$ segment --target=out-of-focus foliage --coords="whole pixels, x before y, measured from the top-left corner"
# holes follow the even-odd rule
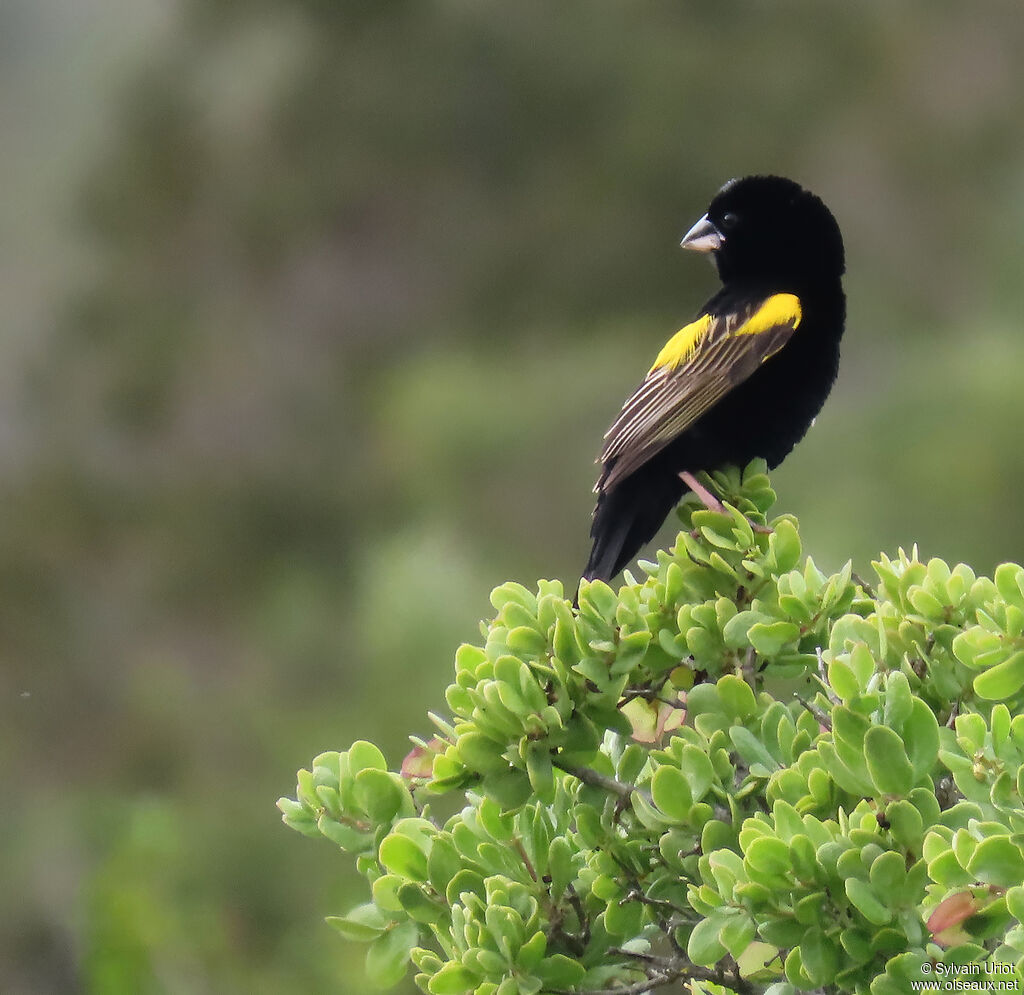
[[[439,733],[413,750],[397,773],[368,741],[320,756],[299,774],[296,798],[279,801],[286,823],[310,837],[325,837],[351,855],[370,883],[372,900],[331,921],[349,939],[368,941],[367,974],[382,987],[396,983],[413,962],[417,984],[429,995],[647,991],[673,981],[716,983],[718,992],[792,994],[799,990],[902,995],[915,983],[936,990],[983,977],[993,991],[1018,990],[1024,970],[1024,567],[1002,563],[991,580],[966,567],[901,553],[874,564],[878,594],[844,568],[829,577],[805,558],[793,517],[775,518],[768,533],[754,529],[775,501],[761,463],[740,474],[715,474],[724,512],[684,504],[678,542],[616,592],[600,580],[582,586],[575,610],[556,581],[498,586],[482,645],[461,645],[446,696],[452,719],[431,715]],[[466,807],[443,822],[431,813],[432,796],[460,791]]]
[[[374,739],[393,755],[427,703],[439,709],[444,660],[488,608],[481,594],[506,577],[575,576],[585,555],[593,466],[601,432],[660,346],[714,287],[713,273],[674,245],[726,177],[761,169],[797,176],[831,204],[847,235],[850,317],[840,382],[817,427],[775,478],[786,508],[798,511],[824,565],[908,543],[988,570],[1024,544],[1018,517],[1021,336],[1020,232],[1024,226],[1024,25],[1013,3],[976,10],[918,0],[905,4],[680,4],[388,2],[15,0],[0,9],[3,349],[0,365],[0,638],[4,804],[0,840],[0,988],[5,992],[189,992],[330,990],[362,969],[351,945],[325,946],[311,923],[344,905],[357,880],[341,862],[327,875],[315,847],[295,847],[265,805],[330,740]]]

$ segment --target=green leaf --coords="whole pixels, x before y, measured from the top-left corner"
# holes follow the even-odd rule
[[[682,750],[681,759],[681,768],[684,776],[689,784],[693,800],[700,801],[705,795],[716,780],[714,768],[710,758],[706,752],[691,744],[687,744]]]
[[[605,927],[610,935],[622,938],[630,939],[639,934],[642,928],[644,913],[644,908],[640,903],[633,901],[612,901],[606,909],[604,921]]]
[[[909,715],[904,719],[901,734],[905,749],[913,770],[913,780],[917,780],[923,775],[931,772],[937,761],[940,742],[938,722],[932,709],[920,698],[914,697],[911,702]]]
[[[586,970],[582,964],[562,954],[556,954],[545,958],[533,969],[533,973],[542,980],[545,986],[554,989],[573,989],[581,983],[586,974]]]
[[[485,774],[483,778],[482,785],[484,792],[500,804],[504,809],[515,809],[521,807],[530,797],[532,793],[531,784],[526,772],[513,768],[509,768],[503,771]]]
[[[857,753],[861,750],[864,737],[871,725],[867,718],[847,707],[835,707],[832,712],[834,739],[838,746],[841,741]]]
[[[463,869],[456,874],[448,884],[445,890],[446,901],[450,906],[462,901],[463,893],[473,893],[483,900],[486,896],[486,890],[483,876],[475,870]]]
[[[785,959],[784,968],[786,976],[790,983],[799,988],[804,989],[813,987],[814,985],[803,966],[802,957],[802,950],[800,946],[794,946]]]
[[[418,944],[419,936],[419,927],[415,922],[408,920],[395,926],[382,936],[372,942],[367,951],[366,960],[366,973],[370,981],[378,988],[390,988],[397,984],[405,975],[412,948]]]
[[[1024,608],[1024,568],[1014,563],[1003,563],[996,568],[993,578],[1000,595],[1009,604]]]
[[[366,852],[372,847],[373,839],[372,834],[359,830],[352,826],[338,822],[330,818],[325,813],[317,821],[317,827],[322,835],[333,842],[347,852],[356,854]]]
[[[771,755],[766,748],[749,730],[742,726],[734,726],[729,729],[729,735],[740,757],[750,765],[751,773],[760,776],[766,776],[779,769],[779,764]]]
[[[1000,703],[993,707],[990,719],[993,747],[998,755],[1010,734],[1011,724],[1011,715],[1005,704]]]
[[[784,918],[780,916],[776,918],[769,918],[759,925],[759,933],[765,941],[779,948],[783,948],[798,945],[805,934],[807,927],[792,917],[788,916]],[[770,892],[765,893],[770,896]]]
[[[554,775],[550,749],[546,741],[536,740],[530,743],[526,757],[527,771],[530,784],[540,801],[546,804],[550,804],[554,801],[555,791]]]
[[[912,695],[908,679],[902,671],[894,671],[887,676],[886,683],[886,689],[883,719],[886,726],[899,731],[912,710]]]
[[[789,845],[790,859],[794,871],[801,880],[813,880],[817,867],[814,848],[810,839],[806,835],[800,834],[792,838]]]
[[[769,550],[775,561],[777,574],[784,574],[795,568],[801,555],[801,546],[798,532],[796,527],[789,519],[781,518],[774,523],[774,530],[769,537]]]
[[[580,714],[574,714],[567,723],[561,754],[562,759],[571,762],[589,765],[600,743],[600,736],[593,722],[588,718]]]
[[[914,785],[913,769],[906,753],[902,738],[887,726],[872,726],[866,733],[864,739],[864,753],[870,777],[879,792],[886,795],[903,796],[907,795]]]
[[[890,804],[886,809],[886,817],[890,824],[890,831],[894,839],[907,850],[920,852],[924,825],[921,814],[909,800],[902,799]]]
[[[608,584],[600,580],[584,581],[581,585],[579,595],[579,604],[581,613],[589,614],[597,619],[613,619],[617,602],[616,594]]]
[[[718,681],[716,686],[722,707],[732,721],[744,721],[754,715],[756,711],[756,701],[752,690],[745,680],[728,673]]]
[[[317,825],[317,817],[300,802],[286,798],[279,798],[276,806],[281,810],[283,823],[289,827],[311,838],[318,838],[321,834]]]
[[[507,635],[507,644],[510,650],[522,657],[540,657],[544,652],[547,645],[546,637],[531,626],[519,626],[512,629]]]
[[[689,783],[680,769],[664,764],[656,770],[651,782],[651,792],[654,803],[666,816],[678,823],[686,823],[693,805],[693,800]]]
[[[439,894],[444,894],[450,882],[463,867],[462,858],[450,837],[444,834],[439,834],[433,840],[427,862],[429,879],[432,886]]]
[[[744,860],[751,873],[763,877],[786,876],[791,867],[789,847],[785,841],[771,836],[761,836],[751,842],[746,849]]]
[[[380,910],[391,913],[402,911],[402,905],[397,896],[398,889],[407,881],[400,875],[384,874],[373,881],[372,888],[373,902]]]
[[[687,945],[687,954],[690,960],[695,964],[708,967],[712,966],[725,955],[727,951],[719,936],[725,921],[722,915],[712,915],[698,923],[690,935]]]
[[[556,623],[552,642],[555,655],[564,665],[570,667],[579,661],[581,654],[580,648],[576,638],[575,628],[571,620],[560,616]]]
[[[517,964],[521,970],[529,972],[535,969],[545,954],[547,945],[547,937],[543,931],[537,931],[528,941],[521,946],[517,960]]]
[[[377,825],[389,823],[402,811],[408,792],[397,775],[371,768],[364,768],[355,777],[355,793],[360,805]]]
[[[999,835],[990,837],[979,843],[965,869],[978,880],[991,885],[1005,887],[1020,885],[1024,878],[1024,857],[1019,846],[1012,842],[1009,836]]]
[[[876,894],[894,897],[899,893],[906,879],[906,861],[902,855],[892,851],[887,851],[876,857],[869,868],[869,879],[871,887]]]
[[[722,928],[719,935],[719,940],[734,958],[739,957],[749,946],[756,936],[756,926],[753,919],[747,914],[740,914],[730,918]]]
[[[797,989],[792,985],[787,982],[778,982],[765,989],[764,995],[797,995]]]
[[[723,849],[709,854],[700,861],[702,876],[707,880],[709,871],[714,880],[719,895],[727,898],[732,894],[737,882],[746,879],[742,858],[732,850]]]
[[[508,768],[508,761],[503,754],[503,747],[491,738],[475,731],[460,733],[456,746],[459,756],[464,764],[470,769],[484,773],[502,771]]]
[[[959,634],[952,640],[952,648],[955,658],[971,669],[980,670],[1005,658],[1004,640],[1002,634],[977,626],[972,626]]]
[[[492,839],[501,842],[510,842],[515,836],[515,820],[512,813],[504,811],[498,803],[488,797],[480,800],[476,814],[481,826]],[[472,850],[465,855],[472,856]]]
[[[794,919],[805,926],[815,926],[824,921],[823,914],[826,900],[826,896],[823,890],[806,895],[794,906]]]
[[[431,924],[441,921],[446,915],[448,907],[430,897],[420,885],[411,882],[407,882],[398,888],[397,897],[403,909],[412,919],[425,924]]]
[[[892,913],[878,899],[869,885],[865,882],[856,878],[847,878],[845,882],[845,889],[847,896],[856,909],[871,923],[878,926],[887,924],[892,918]]]
[[[944,609],[941,602],[925,588],[913,588],[908,593],[908,600],[918,613],[931,621],[941,621],[944,617]]]
[[[479,647],[464,643],[460,645],[455,655],[455,666],[456,674],[462,672],[475,673],[478,666],[486,661],[486,653]]]
[[[866,642],[860,641],[853,646],[848,658],[848,664],[856,677],[860,691],[866,690],[876,671],[876,662]]]
[[[508,582],[492,590],[490,597],[490,601],[495,610],[500,612],[507,604],[517,604],[526,609],[528,613],[533,614],[537,611],[537,600],[535,595],[523,585],[515,582]]]
[[[1007,907],[1010,912],[1019,922],[1024,923],[1024,885],[1019,884],[1007,890],[1006,897]]]
[[[836,748],[832,743],[826,741],[818,744],[817,751],[826,769],[839,787],[849,793],[857,796],[870,794],[872,788],[866,778],[861,776],[860,772],[852,770],[839,758]]]
[[[800,632],[799,627],[794,623],[787,621],[777,621],[769,624],[759,623],[752,626],[748,633],[748,639],[758,654],[764,658],[771,658],[777,656],[785,646],[796,641]]]
[[[387,771],[387,763],[381,751],[374,744],[364,741],[356,741],[347,752],[350,773],[354,776],[362,770],[371,769],[382,771]]]
[[[436,973],[444,965],[441,959],[434,951],[421,947],[415,947],[411,952],[410,958],[413,965],[421,971],[431,974]]]
[[[564,836],[557,836],[552,840],[548,854],[548,868],[551,879],[550,890],[552,900],[558,902],[574,878],[575,871],[572,859],[572,848]]]
[[[962,867],[955,854],[951,849],[948,849],[927,862],[928,874],[931,879],[938,884],[948,888],[966,885],[973,882],[973,877],[967,870]]]
[[[864,929],[852,928],[845,928],[840,935],[840,942],[843,949],[854,964],[859,965],[871,960],[874,955],[870,936]]]
[[[651,641],[651,633],[647,631],[636,631],[620,638],[617,649],[616,658],[611,668],[611,673],[616,676],[629,673],[641,662]]]
[[[379,849],[379,860],[391,872],[416,881],[426,881],[428,876],[428,861],[425,852],[409,837],[397,832],[392,832],[382,842]]]
[[[842,701],[847,701],[861,692],[862,688],[853,670],[845,662],[835,657],[828,665],[828,677],[830,686]]]
[[[800,952],[803,970],[814,985],[821,986],[831,984],[835,978],[839,964],[839,952],[834,942],[828,938],[820,928],[813,928],[808,930],[800,945]]]
[[[634,783],[648,761],[648,751],[636,743],[631,743],[625,747],[618,761],[616,775],[618,780],[628,783]]]
[[[358,941],[368,941],[373,940],[382,935],[388,927],[389,921],[381,912],[374,903],[367,903],[357,907],[345,916],[332,916],[326,917],[326,922],[348,939]]]
[[[975,693],[981,698],[994,701],[1010,698],[1024,686],[1024,649],[1013,654],[1009,658],[977,675],[974,679],[973,685]]]
[[[428,984],[429,995],[465,995],[476,987],[479,977],[459,963],[450,962],[431,978]]]

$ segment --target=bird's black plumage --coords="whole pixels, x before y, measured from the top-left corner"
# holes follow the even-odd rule
[[[804,435],[829,394],[837,374],[845,315],[843,242],[837,223],[822,201],[789,179],[770,176],[755,176],[726,183],[682,242],[683,247],[711,253],[724,286],[703,306],[696,319],[669,341],[606,435],[591,534],[593,546],[583,577],[610,580],[650,540],[687,489],[679,474],[742,464],[759,457],[775,468]]]

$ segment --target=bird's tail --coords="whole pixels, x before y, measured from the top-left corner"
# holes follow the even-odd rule
[[[622,570],[657,532],[686,489],[682,481],[674,475],[665,475],[658,479],[637,479],[638,475],[625,479],[609,491],[600,494],[593,518],[591,534],[594,544],[581,578],[588,580],[598,579],[608,581]]]

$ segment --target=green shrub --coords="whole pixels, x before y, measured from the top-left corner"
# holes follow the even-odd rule
[[[492,592],[496,617],[482,628],[483,644],[460,646],[447,696],[451,718],[430,715],[438,733],[417,745],[397,772],[369,742],[317,757],[299,776],[296,798],[279,801],[286,824],[309,836],[325,836],[352,855],[370,885],[370,902],[330,921],[347,937],[368,942],[367,973],[383,987],[399,981],[412,961],[419,986],[432,995],[650,991],[669,982],[695,982],[693,989],[778,995],[808,989],[894,995],[960,981],[1015,992],[1024,976],[1024,660],[1024,568],[1004,563],[991,579],[901,550],[895,558],[879,557],[870,585],[846,567],[829,577],[802,553],[796,521],[783,515],[758,532],[775,499],[762,464],[708,478],[726,502],[726,514],[684,502],[678,543],[616,592],[602,581],[583,585],[576,611],[558,581],[541,581],[534,592],[511,582]],[[463,809],[442,823],[431,813],[432,796],[459,792]]]

